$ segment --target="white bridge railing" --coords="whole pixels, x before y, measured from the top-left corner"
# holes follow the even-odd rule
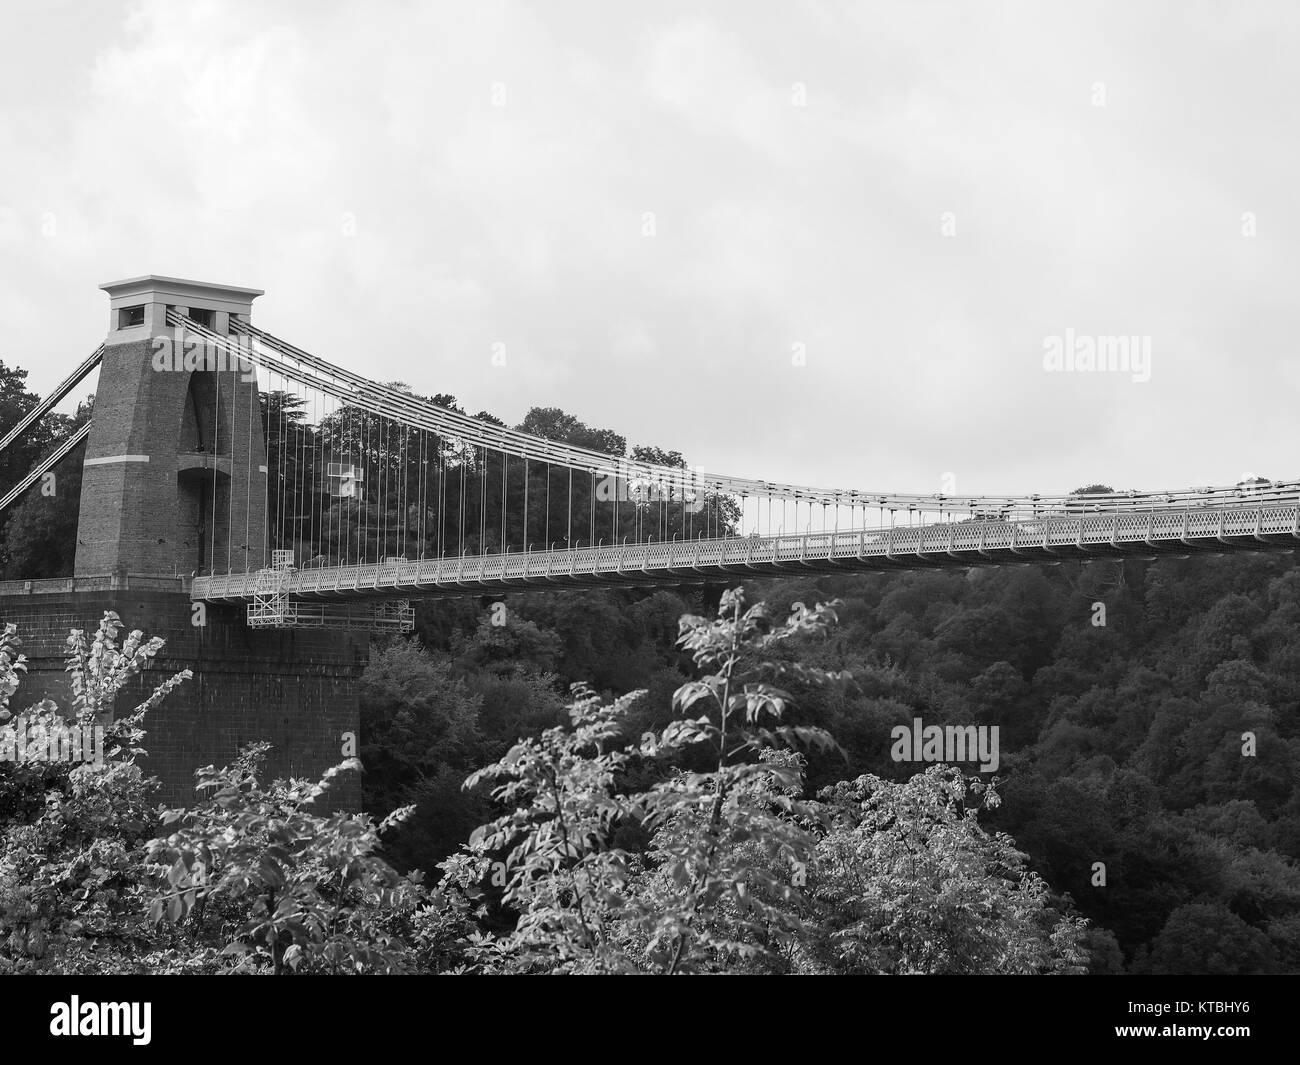
[[[736,569],[776,573],[801,566],[873,570],[941,565],[969,566],[1062,558],[1111,557],[1150,546],[1153,554],[1185,547],[1192,550],[1254,550],[1300,542],[1300,501],[1285,505],[1206,507],[1185,510],[1047,517],[1027,522],[954,522],[785,536],[758,536],[468,556],[292,570],[279,585],[283,594],[295,597],[345,597],[390,592],[408,596],[470,593],[486,585],[583,584],[584,579],[659,579],[663,584]],[[205,600],[252,600],[257,592],[258,572],[197,577],[192,583],[191,597]]]

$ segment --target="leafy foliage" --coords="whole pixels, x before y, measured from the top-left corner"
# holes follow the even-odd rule
[[[933,766],[900,785],[868,775],[824,790],[819,797],[830,806],[832,828],[817,845],[810,881],[821,919],[808,958],[812,971],[860,973],[1017,974],[1084,972],[1087,960],[1083,944],[1086,922],[1054,907],[1047,883],[1025,866],[1025,857],[1006,833],[987,833],[977,823],[978,809],[998,806],[997,790],[977,780],[966,781],[953,766]]]
[[[230,768],[199,770],[198,787],[204,798],[190,810],[159,810],[152,800],[157,782],[143,774],[136,760],[144,754],[145,716],[191,674],[185,670],[159,684],[144,702],[113,720],[115,699],[160,651],[163,642],[132,631],[123,640],[120,619],[108,612],[91,640],[77,630],[68,639],[68,662],[76,724],[105,729],[103,762],[0,761],[0,972],[393,972],[420,966],[425,955],[446,955],[448,936],[464,933],[454,914],[433,914],[417,877],[402,877],[377,856],[379,834],[411,813],[400,808],[377,826],[366,815],[315,815],[310,808],[340,772],[358,768],[356,762],[333,768],[316,784],[294,779],[261,786],[255,775],[266,745],[252,745]],[[25,668],[11,625],[0,638],[0,726],[12,717],[8,706]],[[56,707],[48,701],[25,713],[28,733],[62,723]],[[155,835],[161,825],[172,829],[165,838]]]
[[[377,827],[366,816],[314,814],[310,808],[342,770],[361,768],[356,759],[327,771],[320,782],[278,781],[267,789],[258,784],[257,771],[269,745],[256,743],[245,749],[233,766],[217,771],[210,766],[198,772],[198,790],[208,795],[194,810],[166,810],[161,818],[172,834],[149,841],[145,858],[151,866],[166,871],[149,904],[149,921],[179,925],[189,917],[189,935],[200,942],[209,942],[212,930],[227,943],[220,954],[240,958],[234,971],[311,972],[403,972],[407,966],[404,950],[384,926],[386,912],[410,910],[419,897],[417,882],[401,877],[376,854],[381,832],[410,815],[410,807],[396,810]]]
[[[982,834],[971,813],[952,814],[952,798],[966,789],[959,775],[920,777],[930,790],[870,798],[865,778],[818,803],[802,802],[802,758],[791,747],[832,750],[836,745],[822,729],[779,724],[794,697],[771,682],[787,678],[813,688],[845,686],[849,677],[773,658],[778,645],[796,636],[825,635],[835,621],[834,606],[797,607],[777,623],[761,603],[746,610],[742,591],[724,593],[715,620],[684,616],[679,640],[704,674],[679,688],[673,703],[681,717],[631,743],[621,729],[631,706],[646,694],[639,690],[607,704],[586,686],[575,686],[569,724],[517,744],[503,759],[470,777],[467,787],[488,781],[505,813],[475,833],[464,852],[445,863],[441,890],[487,922],[496,906],[515,912],[513,927],[475,936],[468,956],[481,971],[600,973],[887,971],[1082,971],[1084,921],[1055,914],[1042,879],[1027,873],[1007,837]],[[919,877],[946,904],[908,929],[897,918],[879,923],[878,903],[889,898],[896,911],[906,909],[907,872],[900,865],[859,860],[871,853],[891,854],[898,825],[906,838],[942,842]],[[619,787],[639,761],[666,760],[670,772],[646,790],[628,793]],[[672,765],[704,756],[707,769]],[[858,916],[841,928],[845,912]]]
[[[0,514],[0,579],[60,577],[71,572],[75,545],[85,442],[80,443],[54,467],[53,494],[47,494],[39,481],[13,506]],[[54,412],[39,418],[0,454],[0,484],[10,488],[90,418],[94,397],[86,398],[71,417]],[[34,408],[40,398],[26,389],[27,370],[7,367],[0,359],[0,425],[7,430]]]
[[[162,682],[142,704],[113,721],[110,714],[117,695],[132,678],[146,668],[163,644],[132,631],[119,646],[120,619],[108,612],[91,641],[78,629],[68,639],[68,664],[74,695],[74,721],[83,729],[104,728],[103,762],[0,761],[0,972],[118,972],[153,944],[140,903],[145,876],[140,857],[155,823],[150,802],[156,786],[137,766],[145,714],[191,674],[186,670]],[[10,720],[9,701],[24,666],[12,625],[0,641],[0,727]],[[55,706],[47,701],[25,712],[29,733],[63,724]]]
[[[589,593],[510,597],[505,627],[466,609],[426,649],[405,642],[375,653],[365,692],[369,816],[354,824],[311,813],[312,783],[257,783],[256,749],[230,769],[205,771],[203,797],[161,831],[147,780],[45,763],[0,764],[0,966],[7,971],[858,972],[1274,972],[1300,969],[1300,806],[1291,772],[1300,667],[1290,636],[1300,615],[1300,582],[1290,561],[1266,557],[1132,565],[1096,576],[1027,572],[826,578],[775,586],[771,611],[726,593],[708,619],[687,608],[671,650],[663,641],[678,596]],[[974,721],[1002,725],[1004,781],[966,781],[953,769],[915,771],[888,758],[888,730],[922,712],[928,722]],[[76,712],[104,715],[127,669],[147,666],[151,642],[110,631],[74,640]],[[556,676],[601,661],[604,689],[579,685],[566,712],[555,692]],[[23,681],[13,634],[0,641],[0,703]],[[429,870],[482,819],[470,845],[444,861],[436,890],[387,866]],[[556,628],[590,607],[598,620],[570,645]],[[1109,625],[1096,629],[1079,622],[1097,593],[1107,595]],[[126,765],[141,742],[125,715],[114,748]],[[384,825],[379,811],[416,804],[424,809]],[[805,611],[825,588],[838,592],[839,604]],[[1255,732],[1259,756],[1242,758],[1241,732]],[[1090,880],[1097,860],[1108,866],[1104,889]],[[457,783],[484,762],[474,790]],[[977,609],[991,628],[959,617]]]

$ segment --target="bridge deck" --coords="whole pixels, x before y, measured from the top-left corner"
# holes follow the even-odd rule
[[[1286,505],[1202,507],[1196,509],[1047,517],[1031,522],[959,522],[771,537],[751,537],[589,547],[576,549],[286,570],[280,588],[289,597],[343,600],[459,596],[552,586],[680,584],[740,575],[771,576],[800,571],[863,571],[1054,562],[1064,560],[1296,548],[1300,543],[1300,504]],[[252,572],[194,578],[191,598],[210,601],[252,601],[259,574]]]

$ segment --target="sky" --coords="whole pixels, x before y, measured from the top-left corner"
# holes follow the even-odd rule
[[[1247,474],[1300,479],[1294,441],[1300,369],[1292,341],[1300,332],[1299,5],[1294,3],[874,2],[611,3],[607,2],[98,2],[6,0],[0,76],[0,360],[30,370],[29,387],[47,391],[102,340],[109,324],[103,282],[150,273],[261,288],[252,321],[325,359],[518,423],[531,406],[555,406],[637,443],[678,450],[707,471],[866,491],[977,493],[1059,492],[1094,483],[1151,489],[1234,483]]]

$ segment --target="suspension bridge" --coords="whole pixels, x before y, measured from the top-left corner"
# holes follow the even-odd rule
[[[1052,563],[1064,560],[1294,548],[1300,538],[1300,483],[1288,482],[1095,495],[957,496],[787,484],[603,452],[545,432],[528,433],[371,379],[309,353],[251,324],[251,303],[262,292],[150,275],[109,284],[110,336],[0,441],[1,451],[99,369],[94,415],[0,499],[0,511],[13,503],[86,439],[76,572],[81,578],[118,573],[181,578],[194,601],[240,603],[253,627],[409,628],[412,599],[561,587],[675,584],[799,572]]]
[[[106,611],[166,642],[154,666],[163,673],[189,668],[194,676],[150,715],[148,769],[160,778],[165,802],[189,802],[195,766],[226,763],[250,740],[272,743],[268,773],[313,778],[354,750],[360,730],[360,684],[373,633],[410,629],[413,600],[533,589],[678,584],[797,573],[1060,563],[1064,561],[1292,549],[1300,542],[1300,483],[1260,483],[1141,493],[963,496],[787,484],[688,467],[674,453],[626,448],[621,440],[541,410],[517,429],[459,410],[449,397],[425,398],[319,358],[253,325],[251,311],[259,290],[149,275],[108,284],[108,336],[15,425],[0,427],[0,453],[14,445],[71,394],[94,383],[93,413],[15,483],[0,487],[0,513],[22,501],[39,508],[48,474],[63,476],[80,455],[81,485],[72,576],[0,582],[0,626],[16,624],[29,662],[12,710],[43,698],[72,705],[65,660],[69,628],[94,629]],[[143,700],[153,682],[142,676],[129,681],[125,696]],[[346,361],[364,366],[371,353],[359,352]],[[339,805],[356,805],[355,788]]]

